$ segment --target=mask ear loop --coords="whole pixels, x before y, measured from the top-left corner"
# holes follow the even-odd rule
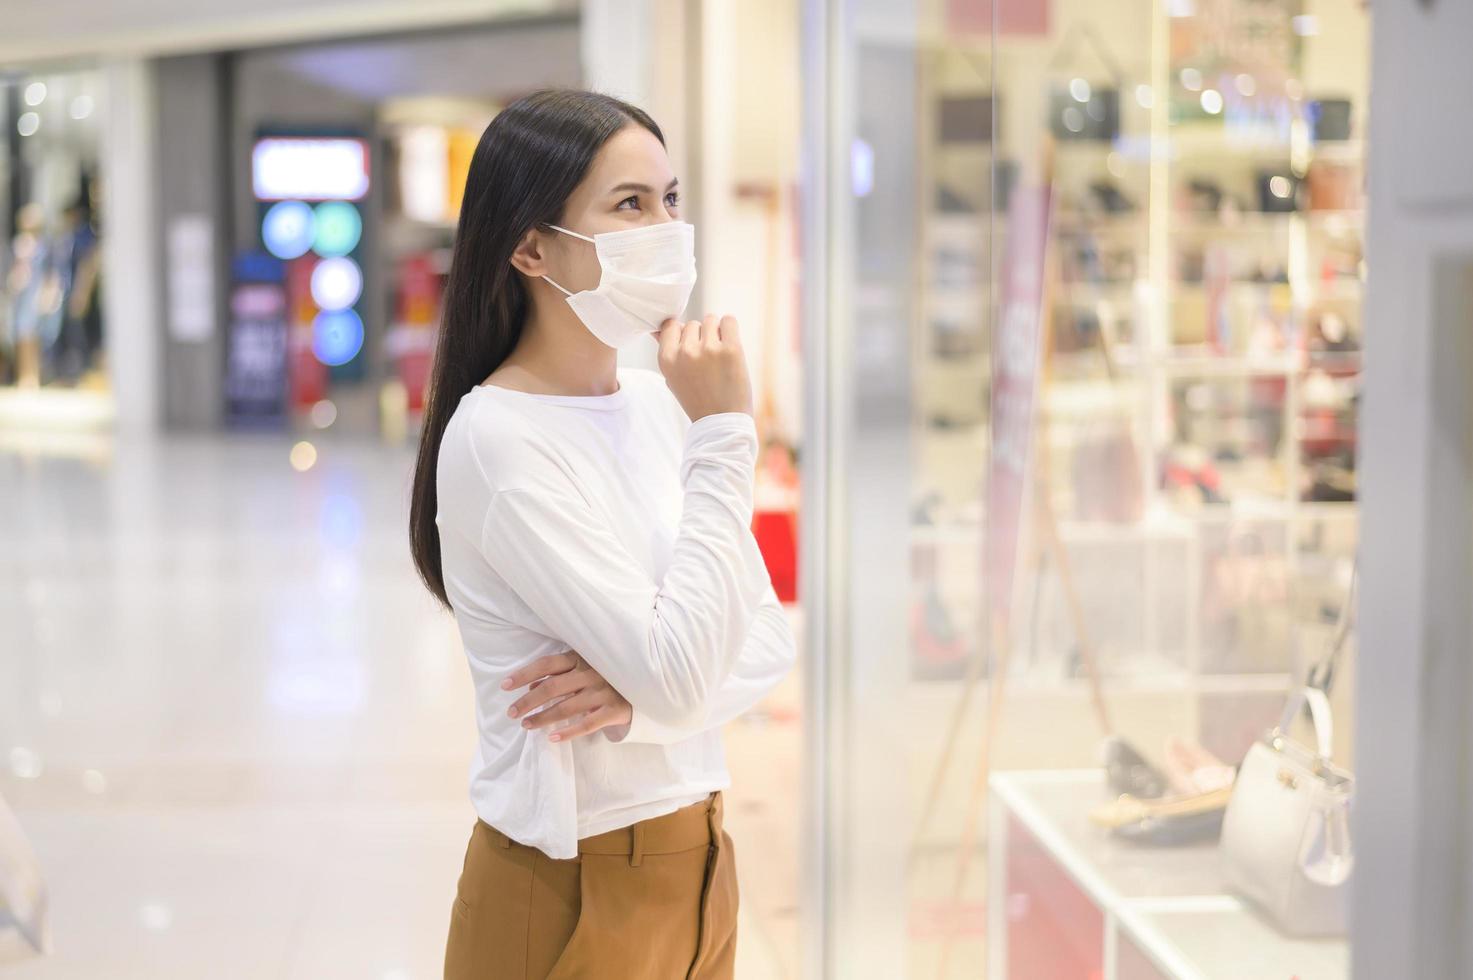
[[[547,227],[551,228],[561,233],[592,243],[594,243],[594,239],[577,233],[553,224],[547,222]],[[563,287],[546,275],[542,275],[542,279],[552,285],[566,296],[570,297],[574,294]]]
[[[596,242],[594,238],[580,234],[553,224],[549,223],[547,226],[559,232],[592,243]]]
[[[539,277],[551,285],[552,285],[566,296],[570,297],[574,294],[563,287],[546,275]]]

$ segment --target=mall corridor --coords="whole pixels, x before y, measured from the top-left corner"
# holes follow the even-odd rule
[[[82,443],[65,456],[0,446],[0,620],[6,631],[0,665],[0,744],[11,747],[0,771],[0,793],[27,828],[53,894],[54,956],[6,968],[18,980],[166,980],[358,977],[374,980],[429,980],[439,975],[448,912],[473,818],[465,781],[475,733],[469,678],[452,619],[434,607],[409,564],[404,524],[410,453],[369,443],[320,441],[313,466],[300,473],[291,464],[292,443],[280,437],[224,436],[140,444]],[[797,679],[726,733],[736,789],[729,797],[728,826],[742,853],[741,976],[755,980],[796,975],[796,909]]]
[[[1473,2],[1349,0],[18,0],[0,4],[0,979],[33,980],[1402,980],[1473,978],[1473,310],[1473,127],[1435,107],[1473,86]],[[561,722],[606,730],[564,742]]]

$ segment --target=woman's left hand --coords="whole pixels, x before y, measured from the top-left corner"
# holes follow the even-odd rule
[[[616,742],[625,734],[632,719],[632,706],[606,680],[574,651],[542,657],[520,668],[502,682],[502,689],[511,690],[529,685],[529,690],[508,709],[508,717],[523,718],[522,726],[528,730],[545,728],[572,718],[572,723],[551,733],[550,741],[563,741],[607,728],[620,727],[607,735]]]

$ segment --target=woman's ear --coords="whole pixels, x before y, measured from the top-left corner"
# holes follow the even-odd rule
[[[510,261],[514,268],[530,278],[539,278],[547,272],[543,251],[544,240],[538,229],[534,227],[527,231],[518,243],[512,254]]]

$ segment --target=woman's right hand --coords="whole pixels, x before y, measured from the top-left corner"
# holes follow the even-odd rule
[[[734,317],[709,315],[705,319],[682,322],[673,318],[663,324],[659,334],[659,365],[669,387],[692,422],[709,415],[732,412],[753,413],[751,385],[737,322]]]

